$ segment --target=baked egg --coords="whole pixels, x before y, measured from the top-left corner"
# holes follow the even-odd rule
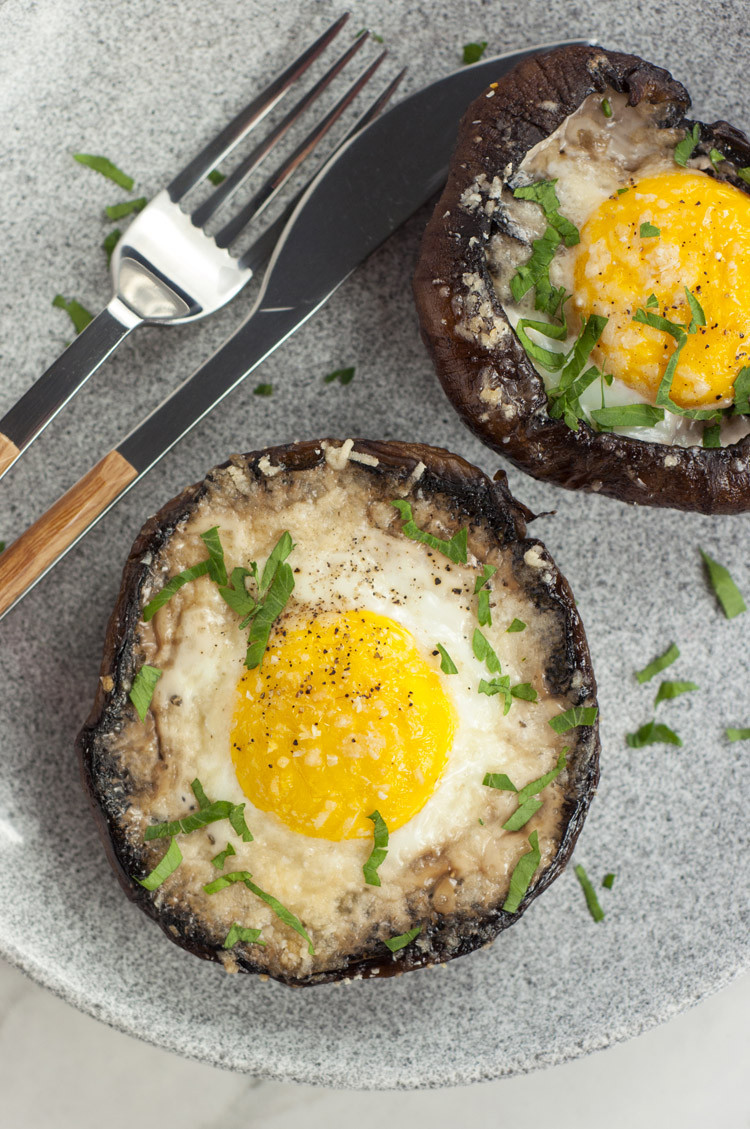
[[[234,971],[262,972],[291,985],[396,972],[448,959],[484,944],[515,919],[563,866],[576,840],[597,776],[595,685],[580,621],[565,582],[540,541],[525,538],[525,512],[505,489],[457,457],[429,447],[348,440],[309,442],[235,458],[177,498],[147,524],[132,550],[108,636],[99,699],[79,739],[86,781],[125,891],[181,945]]]

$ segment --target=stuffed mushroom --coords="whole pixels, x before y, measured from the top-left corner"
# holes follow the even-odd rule
[[[295,986],[351,977],[383,976],[454,958],[486,943],[515,920],[564,867],[580,829],[599,773],[595,686],[583,629],[568,586],[539,540],[525,536],[529,512],[509,495],[502,472],[495,483],[458,457],[434,448],[394,442],[305,442],[234,458],[172,501],[145,525],[130,554],[107,639],[97,703],[78,740],[85,780],[108,852],[126,892],[179,945],[232,971],[258,972]]]
[[[426,231],[415,278],[415,292],[423,334],[446,393],[477,436],[529,473],[570,488],[597,491],[631,502],[715,513],[750,509],[750,142],[725,121],[707,125],[688,118],[688,92],[667,72],[636,57],[587,46],[571,46],[525,61],[472,102],[463,121],[448,183]]]

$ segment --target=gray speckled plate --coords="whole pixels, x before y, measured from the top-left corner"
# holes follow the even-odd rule
[[[158,505],[231,453],[299,437],[363,435],[445,444],[492,472],[499,463],[460,426],[438,388],[417,332],[409,285],[424,213],[372,258],[315,318],[264,365],[261,379],[275,385],[271,400],[253,397],[251,379],[185,440],[3,623],[0,794],[0,952],[81,1009],[128,1032],[195,1058],[269,1077],[357,1087],[441,1086],[497,1077],[556,1063],[639,1033],[725,984],[749,963],[748,747],[723,738],[724,724],[750,724],[748,620],[724,621],[702,580],[697,544],[724,560],[748,593],[747,518],[719,519],[631,509],[608,499],[562,493],[511,471],[514,493],[538,511],[558,510],[535,526],[574,586],[587,628],[602,693],[602,783],[575,856],[598,881],[607,869],[618,873],[613,892],[602,891],[607,920],[594,925],[571,869],[493,947],[443,967],[395,979],[295,991],[249,978],[233,978],[177,949],[124,898],[107,864],[79,784],[73,741],[93,699],[103,635],[129,545],[142,522]],[[339,11],[338,0],[302,4],[188,0],[178,6],[143,0],[114,5],[103,0],[6,0],[0,6],[0,132],[1,360],[3,410],[60,350],[70,329],[50,301],[58,291],[96,309],[108,299],[101,210],[123,193],[71,161],[74,150],[105,153],[137,177],[137,189],[150,196],[258,83]],[[454,68],[463,42],[484,37],[497,52],[581,34],[665,63],[691,88],[699,115],[750,125],[742,5],[611,1],[593,8],[551,0],[477,6],[468,0],[356,3],[352,25],[371,24],[409,65],[411,89]],[[0,538],[26,526],[239,323],[249,300],[243,297],[202,327],[141,331],[97,376],[4,484]],[[675,639],[683,650],[673,676],[697,680],[702,690],[659,708],[684,739],[684,748],[627,749],[623,735],[650,717],[654,686],[638,687],[631,673]],[[358,376],[348,388],[321,384],[323,373],[356,362]]]

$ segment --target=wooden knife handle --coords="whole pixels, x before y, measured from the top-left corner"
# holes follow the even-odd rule
[[[0,477],[10,467],[20,454],[20,450],[13,441],[6,436],[0,433]]]
[[[88,472],[27,530],[16,539],[0,556],[0,616],[52,565],[124,489],[138,476],[138,471],[116,450],[112,450]]]

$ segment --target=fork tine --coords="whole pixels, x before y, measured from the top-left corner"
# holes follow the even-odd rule
[[[374,74],[389,53],[384,50],[361,75],[334,107],[307,136],[287,159],[268,179],[255,195],[215,236],[215,243],[221,248],[228,248],[250,221],[258,217],[277,195],[303,161],[316,147]]]
[[[279,75],[228,124],[170,183],[166,188],[173,203],[179,202],[187,192],[209,173],[262,118],[274,108],[289,88],[319,56],[340,31],[349,18],[349,13],[345,11],[313,44],[300,54],[294,62]]]
[[[293,211],[315,178],[313,175],[295,195],[282,212],[254,242],[239,260],[239,266],[244,269],[249,269],[254,273],[269,259],[273,249]],[[352,136],[371,122],[383,109],[393,95],[408,71],[405,67],[389,84],[375,101],[361,117],[335,149],[333,156],[350,140]]]
[[[208,198],[194,210],[191,216],[193,224],[197,227],[203,227],[225,201],[233,196],[242,183],[255,171],[270,151],[287,132],[301,115],[321,94],[354,56],[366,43],[368,37],[366,33],[358,37],[336,61],[333,65],[295,105],[285,117],[255,149],[246,157]]]

